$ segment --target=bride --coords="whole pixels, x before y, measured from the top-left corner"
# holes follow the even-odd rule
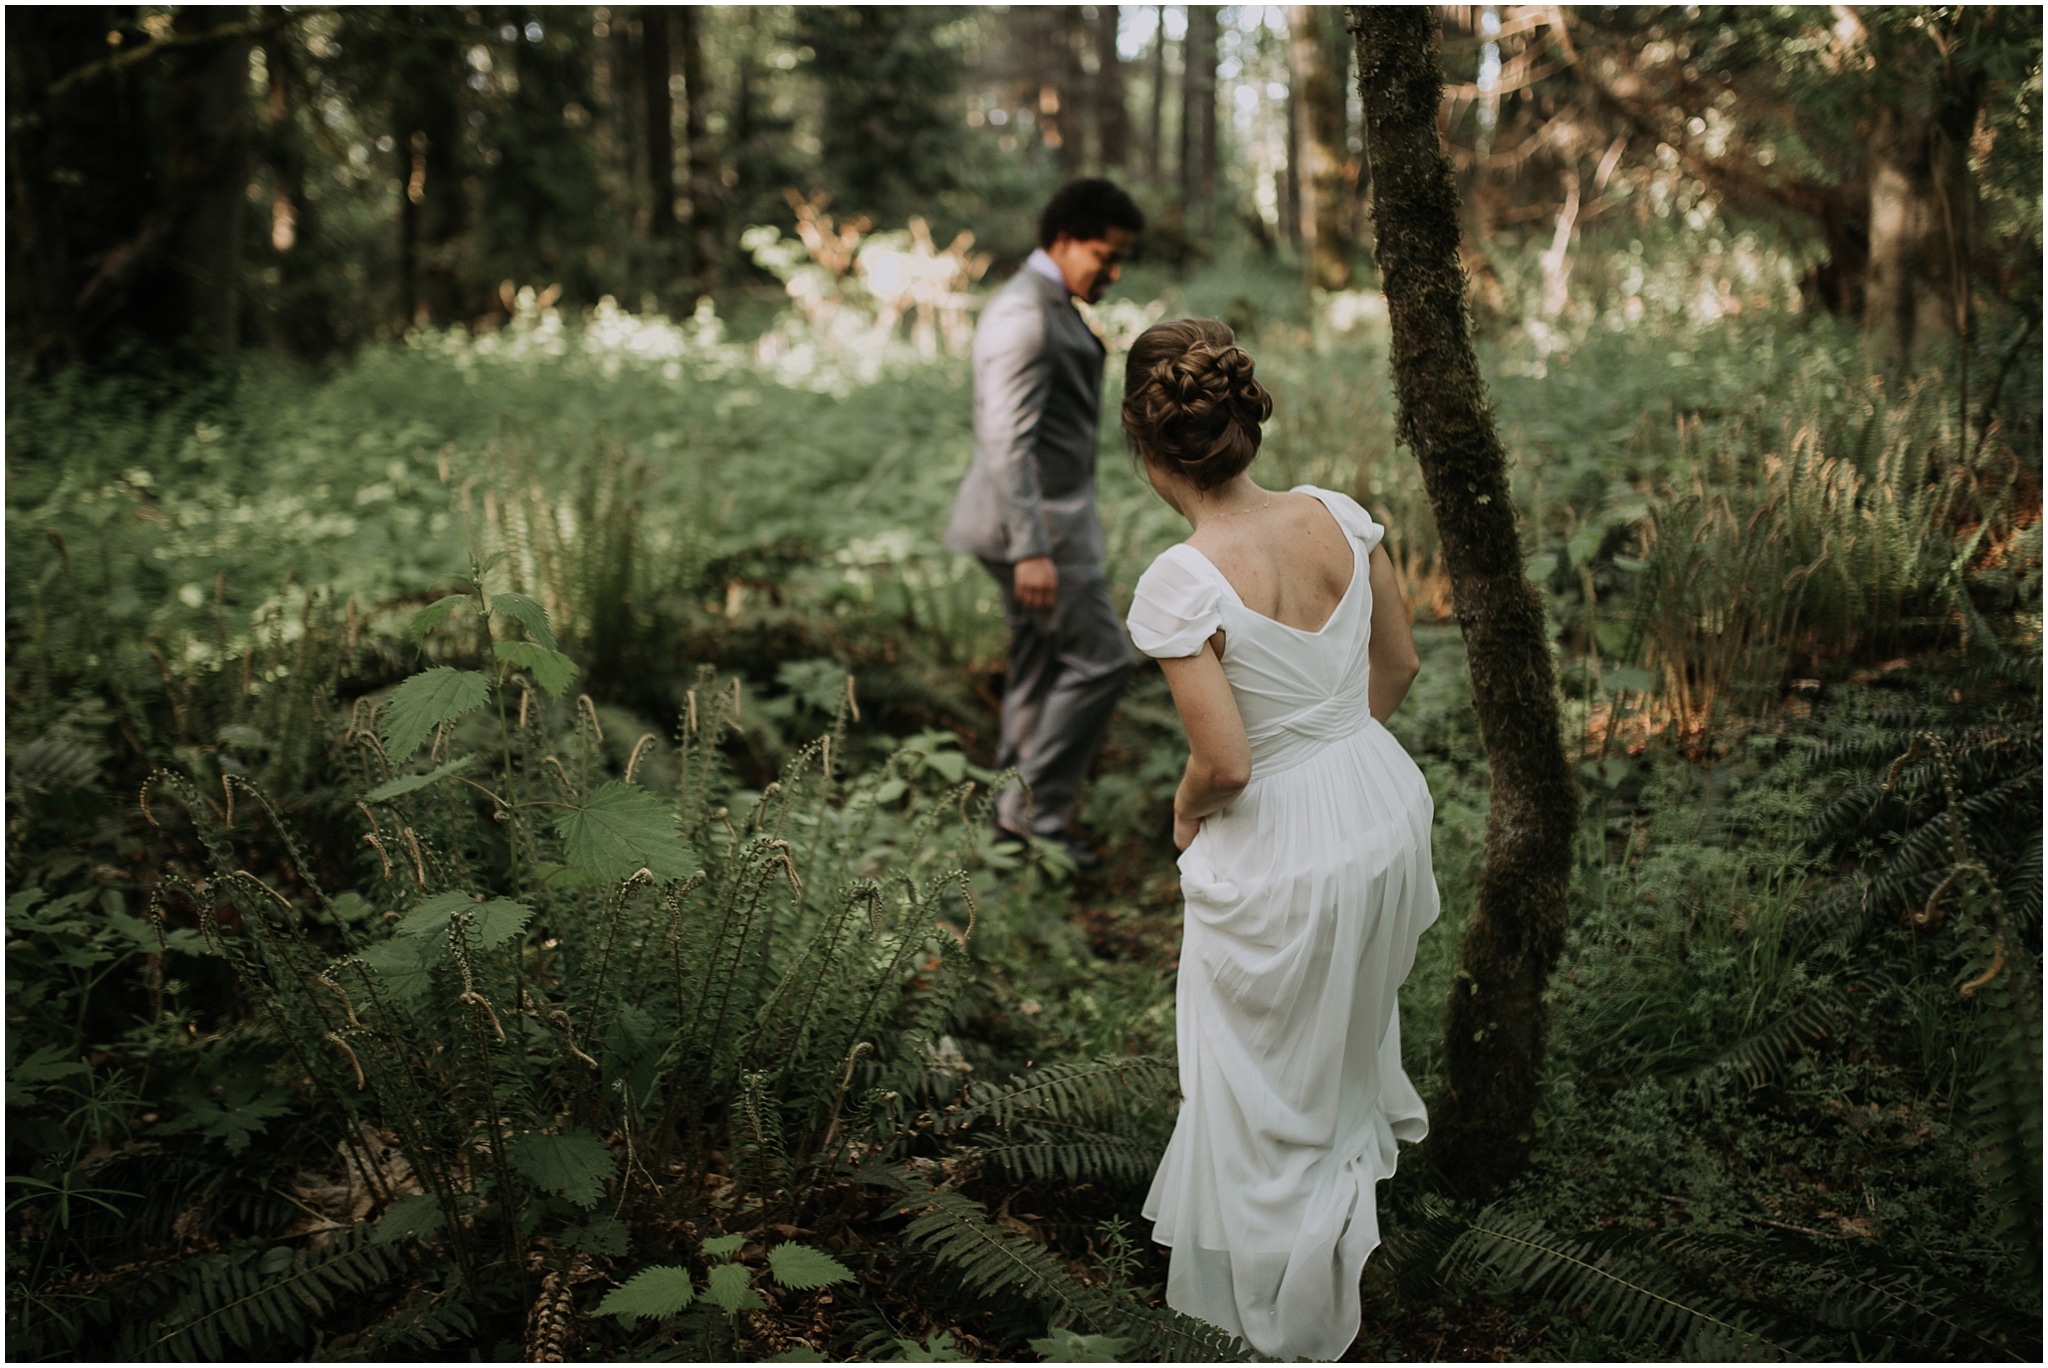
[[[1127,623],[1138,648],[1161,661],[1192,751],[1174,803],[1174,835],[1187,911],[1178,986],[1178,1045],[1183,1107],[1143,1210],[1172,1252],[1166,1299],[1172,1307],[1239,1335],[1266,1358],[1335,1360],[1359,1331],[1361,1267],[1379,1242],[1374,1185],[1394,1172],[1397,1141],[1420,1141],[1427,1129],[1424,1105],[1402,1069],[1396,993],[1439,906],[1430,860],[1431,799],[1420,771],[1382,724],[1404,698],[1420,664],[1381,529],[1351,497],[1309,486],[1269,493],[1247,475],[1273,404],[1227,327],[1199,318],[1156,325],[1138,339],[1127,362],[1122,425],[1155,491],[1190,523],[1193,535],[1155,560],[1138,585]]]

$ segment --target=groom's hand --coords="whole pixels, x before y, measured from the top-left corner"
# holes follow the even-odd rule
[[[1056,605],[1058,586],[1058,572],[1051,557],[1041,556],[1018,561],[1013,566],[1014,588],[1018,601],[1028,610],[1036,612],[1050,611]]]

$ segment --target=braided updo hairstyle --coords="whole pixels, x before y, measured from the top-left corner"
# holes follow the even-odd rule
[[[1236,346],[1232,329],[1212,319],[1182,319],[1153,326],[1140,336],[1129,351],[1121,418],[1125,434],[1139,458],[1186,479],[1202,492],[1222,486],[1248,467],[1261,445],[1261,424],[1272,414],[1272,398],[1254,377],[1253,358]]]

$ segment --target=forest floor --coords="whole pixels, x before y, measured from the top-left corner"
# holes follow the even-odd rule
[[[377,939],[419,891],[362,843],[375,774],[350,761],[360,712],[422,666],[471,661],[480,640],[460,618],[417,647],[407,625],[480,559],[508,552],[485,576],[542,604],[592,703],[544,705],[542,722],[585,747],[588,776],[686,790],[698,713],[731,696],[719,789],[701,822],[741,836],[827,732],[847,787],[812,818],[819,833],[870,794],[881,856],[923,867],[917,812],[989,773],[1003,638],[985,574],[935,543],[971,440],[963,363],[809,355],[769,364],[730,339],[616,315],[581,332],[540,325],[368,353],[320,378],[255,359],[204,384],[169,369],[11,388],[9,420],[9,1170],[28,1185],[9,1222],[9,1329],[42,1357],[204,1348],[255,1354],[363,1352],[400,1320],[447,1313],[459,1282],[429,1233],[405,1236],[411,1271],[355,1318],[336,1292],[315,1331],[236,1317],[214,1267],[299,1277],[307,1174],[345,1194],[328,1107],[254,1011],[261,997],[173,917],[165,943],[140,918],[176,876],[204,884],[204,843],[168,832],[134,802],[153,765],[217,793],[250,778],[313,834],[304,861],[251,838],[250,878],[297,899],[312,868],[343,894],[312,938],[328,951]],[[1851,384],[1840,338],[1762,324],[1681,338],[1590,335],[1577,359],[1488,344],[1536,576],[1557,620],[1566,740],[1587,802],[1575,862],[1570,943],[1551,986],[1552,1046],[1529,1172],[1476,1200],[1411,1152],[1380,1198],[1387,1244],[1369,1266],[1358,1360],[1765,1356],[2033,1357],[2039,1349],[2039,482],[1965,524],[1887,465],[1951,411],[1935,390],[1888,410]],[[968,848],[973,934],[943,920],[904,1000],[952,984],[930,1039],[885,1049],[905,1173],[946,1175],[987,1221],[1050,1254],[1080,1285],[1155,1306],[1166,1269],[1136,1213],[1171,1107],[1107,1106],[1073,1155],[1004,1169],[994,1150],[938,1146],[950,1109],[1056,1064],[1171,1058],[1179,920],[1167,816],[1185,751],[1162,678],[1146,668],[1130,687],[1081,812],[1100,870]],[[1442,1091],[1441,1022],[1484,836],[1487,772],[1418,484],[1392,443],[1383,340],[1249,318],[1247,335],[1280,402],[1262,465],[1269,480],[1353,489],[1387,524],[1417,617],[1423,674],[1391,727],[1429,779],[1442,910],[1401,993],[1407,1066],[1426,1098]],[[564,1183],[534,1207],[531,1256],[566,1277],[560,1335],[582,1357],[763,1355],[780,1345],[838,1357],[1029,1356],[1048,1304],[923,1257],[872,1193],[783,1224],[859,1265],[863,1297],[783,1293],[767,1310],[646,1322],[596,1311],[603,1290],[665,1255],[712,1274],[694,1225],[661,1216],[612,1241]],[[1797,606],[1799,631],[1723,651],[1749,601],[1803,556],[1772,471],[1801,422],[1916,518],[1900,598]],[[1114,593],[1181,533],[1106,438],[1101,473]],[[501,1288],[464,1305],[408,1352],[512,1354],[533,1346],[540,1305]],[[557,971],[572,1002],[579,947],[546,939],[503,961],[512,1000]],[[486,885],[566,919],[590,900],[514,861]],[[1177,286],[1175,311],[1250,312],[1260,284],[1218,275]],[[760,1181],[735,1133],[707,1143],[709,1192]],[[504,859],[477,813],[446,816],[451,861]],[[632,1116],[586,1098],[610,1152],[631,1158]],[[435,741],[497,755],[500,720]],[[1671,685],[1719,692],[1689,712]]]

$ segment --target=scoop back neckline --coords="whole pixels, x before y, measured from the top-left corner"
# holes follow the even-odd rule
[[[1256,618],[1301,636],[1314,638],[1323,636],[1336,621],[1352,597],[1363,561],[1355,537],[1323,495],[1328,492],[1314,486],[1303,485],[1290,488],[1287,493],[1305,493],[1324,507],[1326,513],[1338,527],[1352,552],[1353,572],[1343,592],[1321,626],[1312,630],[1297,627],[1250,608],[1219,566],[1189,540],[1179,543],[1201,558],[1241,609]]]

